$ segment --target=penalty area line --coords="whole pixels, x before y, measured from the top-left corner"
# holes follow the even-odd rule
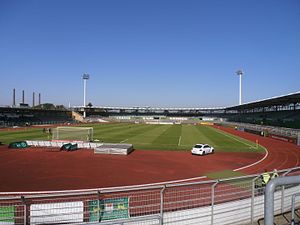
[[[126,139],[122,141],[119,143],[123,143],[127,141],[129,139]]]
[[[178,146],[182,145],[181,144],[181,136],[179,137]]]

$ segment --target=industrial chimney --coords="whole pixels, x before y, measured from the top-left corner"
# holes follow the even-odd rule
[[[22,94],[22,104],[25,104],[25,91],[23,89]]]
[[[15,89],[13,89],[13,106],[16,106],[16,100]]]
[[[33,100],[32,104],[32,107],[36,106],[35,105],[35,92],[33,92],[33,97],[32,102]]]

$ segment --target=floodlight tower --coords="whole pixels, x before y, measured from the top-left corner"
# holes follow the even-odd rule
[[[242,103],[242,75],[245,73],[241,70],[237,70],[236,73],[239,77],[239,105],[243,104]]]
[[[84,112],[83,116],[85,119],[86,115],[85,109],[86,105],[86,82],[89,78],[89,74],[83,74],[82,78],[84,82],[84,105],[83,103],[84,108]]]

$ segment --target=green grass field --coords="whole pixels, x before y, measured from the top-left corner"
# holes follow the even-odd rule
[[[243,139],[213,128],[209,126],[197,125],[155,125],[139,124],[117,123],[112,124],[105,124],[93,125],[94,129],[94,139],[98,139],[104,142],[113,143],[129,143],[133,144],[135,149],[167,150],[190,150],[196,143],[206,143],[212,145],[217,151],[234,152],[245,152],[249,151],[254,152],[264,152],[263,148],[259,146],[257,148],[256,144]],[[7,144],[13,141],[28,140],[49,140],[48,136],[42,132],[42,128],[29,128],[26,130],[0,131],[0,142]]]

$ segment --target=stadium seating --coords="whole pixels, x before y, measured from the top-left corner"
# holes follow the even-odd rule
[[[241,113],[237,114],[237,113],[232,114],[220,115],[222,117],[227,119],[228,121],[233,122],[247,123],[263,125],[277,126],[284,127],[300,129],[300,110],[284,110],[286,111],[265,112],[245,113]]]
[[[73,122],[73,120],[69,111],[50,110],[38,110],[34,109],[26,108],[25,109],[21,108],[0,107],[0,126],[2,127],[23,126],[43,124],[47,124],[64,123],[68,122],[69,123]]]

